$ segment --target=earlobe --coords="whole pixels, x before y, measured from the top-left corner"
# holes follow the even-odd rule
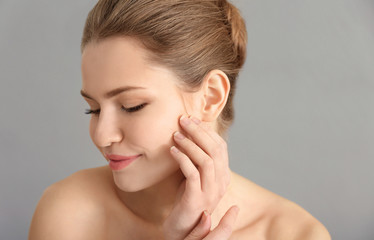
[[[207,74],[204,80],[203,87],[203,93],[204,95],[203,102],[204,100],[203,107],[201,114],[201,117],[203,121],[211,122],[216,120],[226,104],[230,89],[230,84],[229,80],[227,76],[223,71],[219,70],[213,70]]]

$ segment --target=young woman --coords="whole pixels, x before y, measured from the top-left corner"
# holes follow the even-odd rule
[[[246,49],[246,32],[244,22],[236,8],[227,1],[203,0],[99,0],[87,17],[81,45],[82,55],[82,95],[91,108],[86,113],[92,114],[90,122],[90,137],[108,163],[102,167],[82,170],[54,184],[46,189],[34,213],[29,234],[29,240],[82,239],[164,239],[168,240],[195,239],[315,239],[322,240],[331,238],[324,226],[298,205],[260,187],[230,170],[226,142],[226,132],[233,119],[233,99],[238,73],[244,62]]]

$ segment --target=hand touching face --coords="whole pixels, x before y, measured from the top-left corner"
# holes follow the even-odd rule
[[[228,155],[226,142],[212,129],[204,124],[198,119],[194,117],[181,117],[180,124],[183,130],[190,136],[189,138],[179,132],[175,132],[174,137],[176,145],[171,147],[171,153],[179,165],[185,177],[185,181],[180,185],[180,192],[175,205],[171,213],[164,223],[164,231],[166,239],[184,239],[192,230],[197,224],[204,209],[209,213],[212,213],[225,193],[230,181],[230,172],[228,164]]]

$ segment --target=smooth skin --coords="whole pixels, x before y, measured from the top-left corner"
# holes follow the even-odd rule
[[[226,143],[216,132],[216,120],[226,103],[230,86],[227,76],[217,68],[205,76],[201,89],[193,93],[182,91],[178,84],[178,77],[169,69],[148,61],[148,52],[133,38],[113,37],[88,44],[82,55],[82,95],[94,112],[91,117],[89,130],[91,139],[102,155],[113,154],[130,156],[140,154],[142,155],[123,170],[115,171],[106,166],[82,170],[52,185],[45,190],[37,206],[30,226],[29,240],[95,239],[148,240],[156,239],[175,240],[212,239],[216,240],[237,239],[285,239],[316,239],[320,240],[331,239],[325,227],[312,216],[298,205],[259,186],[230,170]],[[123,87],[127,88],[120,91],[112,91]]]

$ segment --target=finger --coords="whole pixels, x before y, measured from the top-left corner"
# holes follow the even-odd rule
[[[205,158],[210,158],[198,145],[191,140],[187,138],[183,134],[179,132],[175,132],[174,135],[174,139],[181,148],[182,151],[185,150],[184,152],[189,156],[194,163],[200,166],[203,164]]]
[[[202,239],[209,234],[211,226],[211,218],[207,211],[204,211],[201,218],[200,222],[198,224],[185,239],[186,240],[200,240]]]
[[[182,172],[186,178],[186,187],[185,191],[187,195],[191,194],[195,192],[199,192],[201,191],[201,187],[200,176],[199,172],[190,159],[183,153],[177,148],[173,145],[170,149],[172,156],[176,159],[179,164],[180,168]]]
[[[181,125],[188,135],[191,136],[192,141],[204,151],[210,158],[212,162],[207,162],[199,166],[206,166],[210,168],[210,169],[214,168],[215,180],[218,184],[218,186],[226,186],[225,183],[227,178],[228,172],[228,168],[226,162],[228,158],[227,153],[226,145],[219,144],[210,137],[204,129],[199,126],[202,123],[192,121],[193,118],[189,118],[182,116],[180,120]],[[203,180],[204,185],[202,187],[204,191],[210,188],[208,186]]]
[[[213,164],[208,162],[206,165],[213,165],[214,169],[215,180],[224,191],[229,183],[230,179],[230,174],[228,160],[227,144],[214,130],[207,127],[203,127],[204,124],[201,124],[201,121],[195,117],[187,118],[182,116],[181,121],[181,125],[185,127],[186,132],[190,134],[194,142],[200,147],[212,158]],[[215,138],[220,140],[215,141],[210,137],[206,137],[210,135],[215,135]],[[201,182],[204,184],[202,188],[207,190],[205,182]],[[204,146],[209,145],[209,148]],[[219,141],[219,143],[216,142]]]
[[[203,123],[199,124],[200,128],[206,132],[217,144],[225,147],[226,148],[227,148],[227,144],[225,139],[218,134],[211,126],[206,123],[202,122]],[[192,117],[192,121],[197,122],[201,121],[195,117]],[[228,166],[228,158],[226,158],[224,162],[224,164]]]
[[[200,124],[195,123],[191,118],[185,116],[181,116],[180,121],[181,125],[186,132],[199,147],[210,156],[213,157],[211,154],[214,153],[215,148],[218,144],[215,140],[210,137],[204,129],[199,126]]]
[[[201,121],[195,117],[188,118],[183,115],[180,120],[183,128],[191,137],[193,141],[209,155],[213,159],[218,158],[217,164],[218,163],[224,166],[228,166],[227,147],[226,141],[217,134],[215,130],[201,123]],[[222,156],[224,154],[226,156],[220,160],[218,157]]]
[[[203,122],[199,119],[193,116],[191,116],[191,120],[201,127],[215,142],[220,143],[223,141],[223,138],[210,126]]]
[[[212,188],[215,184],[215,172],[213,160],[198,146],[193,142],[182,134],[178,132],[174,133],[174,138],[177,143],[183,150],[182,150],[197,166],[200,172],[201,190],[206,191]]]
[[[204,240],[227,240],[231,236],[234,224],[235,221],[238,215],[239,209],[237,206],[232,206],[226,213],[220,221],[217,227],[211,232],[210,232]]]

